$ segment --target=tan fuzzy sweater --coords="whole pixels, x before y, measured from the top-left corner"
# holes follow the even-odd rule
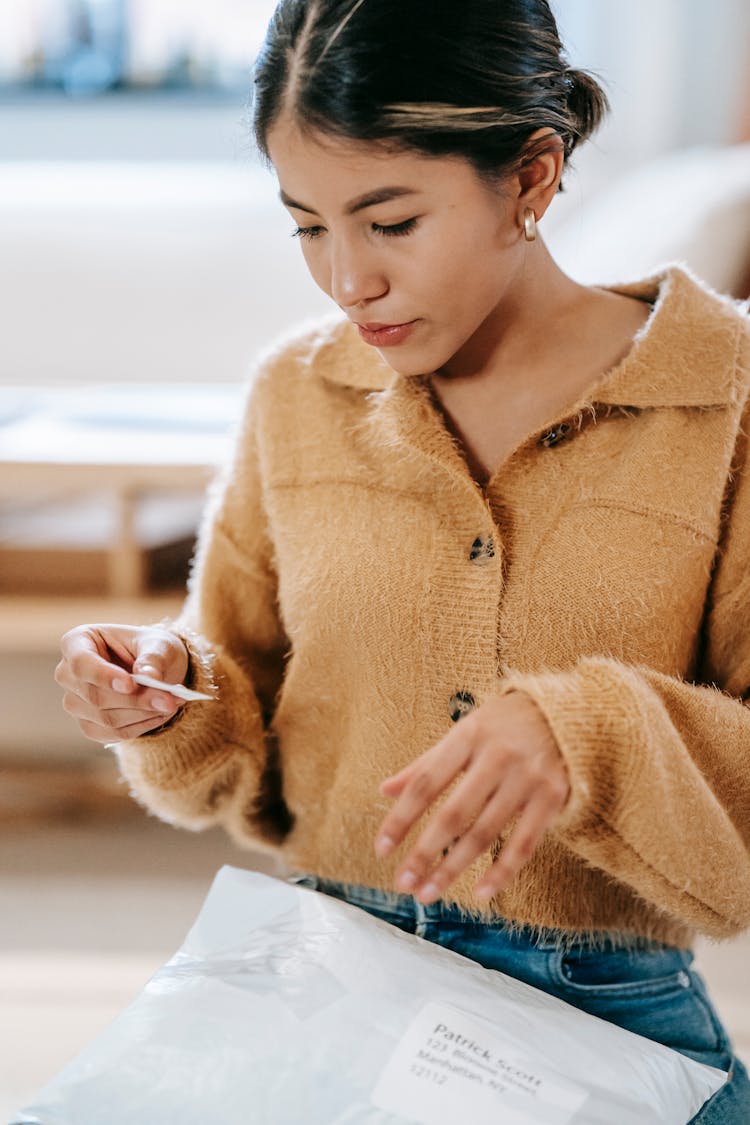
[[[220,822],[239,841],[278,849],[288,866],[337,880],[393,889],[392,874],[405,849],[384,861],[373,855],[373,836],[391,803],[378,794],[378,783],[433,745],[465,709],[497,693],[522,689],[539,704],[557,739],[571,777],[572,797],[531,860],[489,911],[512,921],[575,935],[609,934],[625,944],[644,936],[687,947],[696,931],[723,938],[750,924],[750,709],[742,702],[750,690],[750,324],[742,308],[711,293],[678,266],[657,276],[616,290],[654,303],[654,310],[627,357],[567,412],[524,440],[483,489],[475,483],[430,394],[427,379],[397,376],[341,319],[300,335],[265,357],[254,379],[233,462],[218,484],[203,528],[187,605],[175,628],[189,641],[193,686],[216,691],[219,702],[191,703],[167,729],[117,747],[121,767],[138,799],[167,821],[196,829]],[[455,883],[446,898],[481,916],[471,890],[491,859],[489,852]]]

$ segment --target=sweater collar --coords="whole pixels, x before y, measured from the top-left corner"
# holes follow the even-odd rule
[[[586,401],[635,408],[721,406],[736,401],[739,391],[737,375],[738,348],[742,322],[735,302],[712,292],[682,266],[673,265],[643,280],[628,284],[602,287],[653,303],[653,311],[625,357],[585,394]],[[321,326],[314,350],[314,371],[333,383],[362,390],[383,391],[403,380],[376,351],[361,340],[354,325],[337,317]]]

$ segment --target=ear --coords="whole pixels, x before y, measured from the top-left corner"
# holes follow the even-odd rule
[[[529,139],[526,146],[529,156],[517,174],[518,195],[517,200],[519,225],[523,226],[524,214],[527,208],[533,209],[537,222],[541,219],[557,193],[564,168],[564,145],[558,134],[552,128],[543,128],[536,131]]]

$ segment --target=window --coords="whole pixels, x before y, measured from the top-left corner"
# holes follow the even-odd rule
[[[177,0],[2,0],[0,7],[0,83],[7,88],[46,88],[72,95],[92,95],[114,89],[245,89],[250,70],[274,6],[273,0]]]

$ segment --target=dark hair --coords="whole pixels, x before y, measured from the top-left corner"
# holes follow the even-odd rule
[[[484,177],[494,180],[517,169],[550,146],[550,136],[530,146],[529,139],[539,128],[552,128],[562,141],[566,164],[577,145],[594,133],[609,108],[606,95],[591,74],[568,68],[554,16],[546,0],[279,0],[254,70],[253,129],[259,152],[269,161],[268,134],[280,115],[288,109],[301,129],[343,139],[378,142],[435,156],[463,155]]]

